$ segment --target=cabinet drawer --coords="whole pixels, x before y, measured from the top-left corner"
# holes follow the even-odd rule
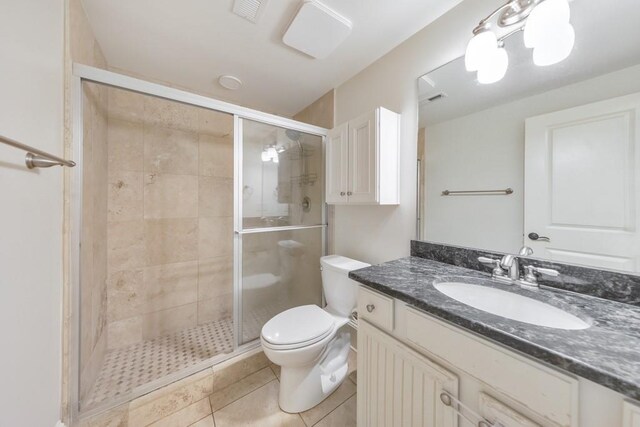
[[[358,293],[358,299],[357,310],[359,318],[362,318],[379,327],[389,331],[393,331],[393,299],[389,297],[360,286]]]
[[[574,378],[518,355],[510,351],[411,308],[406,307],[406,336],[409,341],[424,349],[429,353],[464,371],[488,385],[492,389],[523,406],[546,420],[545,425],[573,427],[578,425],[578,381]]]

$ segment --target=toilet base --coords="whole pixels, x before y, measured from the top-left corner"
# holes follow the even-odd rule
[[[320,365],[316,364],[312,367],[292,367],[288,368],[282,367],[281,371],[279,395],[279,406],[284,412],[293,413],[297,413],[305,411],[314,407],[320,403],[326,398],[345,380],[348,370],[348,365],[345,361],[344,365],[337,368],[332,373],[324,374],[321,369]]]

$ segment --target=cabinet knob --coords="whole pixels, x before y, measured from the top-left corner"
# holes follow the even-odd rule
[[[340,196],[345,196],[345,192],[343,190],[341,193],[340,191]]]
[[[373,312],[375,308],[375,305],[373,304],[370,304],[366,305],[366,308],[369,313]]]
[[[353,193],[350,191],[348,191],[347,194],[349,196],[351,196]]]

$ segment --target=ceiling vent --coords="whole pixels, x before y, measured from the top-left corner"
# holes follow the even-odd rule
[[[420,106],[423,106],[429,103],[437,101],[447,97],[446,93],[442,92],[436,87],[436,83],[430,78],[425,75],[418,79],[419,103]]]
[[[234,2],[232,11],[237,15],[250,21],[254,23],[257,23],[264,11],[269,0],[235,0]]]
[[[310,56],[317,59],[323,59],[330,55],[347,37],[351,33],[352,23],[347,19],[323,4],[315,0],[306,0],[301,6],[284,35],[283,40],[285,44]]]

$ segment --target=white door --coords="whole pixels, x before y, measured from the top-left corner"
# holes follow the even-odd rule
[[[627,271],[640,271],[640,236],[638,229],[640,178],[640,94],[634,94],[526,119],[525,158],[525,218],[524,243],[534,248],[534,256],[559,261]]]
[[[376,125],[375,112],[371,112],[349,122],[349,174],[347,195],[349,199],[349,203],[374,203],[377,201],[376,186],[377,164],[377,150],[375,125]]]
[[[342,204],[347,202],[348,157],[348,125],[346,123],[331,130],[328,134],[326,140],[326,202],[329,204]]]
[[[440,399],[440,394],[445,391],[454,397],[458,397],[458,379],[456,375],[446,370],[368,323],[362,319],[358,326],[358,372],[357,385],[358,425],[370,427],[398,427],[402,426],[421,427],[457,427],[457,415],[451,406],[445,406]]]

